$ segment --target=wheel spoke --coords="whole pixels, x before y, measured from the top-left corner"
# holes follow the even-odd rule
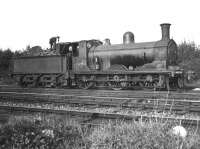
[[[121,82],[110,82],[109,85],[110,88],[114,90],[121,90],[122,88],[121,84],[119,83]]]

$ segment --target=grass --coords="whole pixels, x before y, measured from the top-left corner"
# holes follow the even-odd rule
[[[6,124],[0,126],[0,148],[5,149],[20,149],[24,148],[31,149],[39,148],[56,149],[121,149],[199,149],[200,145],[200,134],[198,131],[198,127],[187,127],[188,134],[185,138],[172,134],[172,128],[177,125],[180,125],[179,121],[172,121],[161,119],[157,119],[151,118],[150,120],[130,121],[125,121],[121,120],[105,122],[94,126],[84,126],[79,124],[76,119],[72,119],[65,116],[65,117],[52,114],[49,115],[45,114],[44,115],[24,116],[12,116]],[[156,109],[157,103],[155,103],[155,111]],[[167,102],[168,97],[167,95],[166,100]],[[164,111],[162,114],[165,115]]]
[[[79,124],[76,120],[61,116],[52,114],[47,116],[36,115],[31,117],[23,116],[13,116],[9,119],[8,123],[0,127],[0,149],[19,149],[23,148],[32,149],[38,148],[61,149],[117,149],[199,149],[200,143],[200,136],[195,128],[188,128],[188,134],[186,138],[182,138],[173,134],[172,131],[173,126],[177,125],[177,122],[173,122],[167,121],[168,122],[150,120],[152,121],[125,121],[119,120],[115,121],[111,121],[97,125],[93,127],[85,126]]]
[[[7,124],[1,126],[0,131],[0,148],[3,149],[20,149],[24,148],[31,149],[39,148],[56,149],[69,149],[82,148],[85,144],[83,137],[82,129],[80,129],[81,127],[74,121],[69,121],[66,119],[57,118],[56,116],[50,116],[45,118],[47,119],[37,119],[39,118],[34,119],[30,117],[30,118],[18,116],[18,117],[11,117]]]
[[[89,137],[90,141],[92,142],[91,149],[176,149],[181,147],[182,145],[182,149],[199,149],[200,143],[200,136],[192,131],[188,134],[187,138],[183,139],[180,137],[176,136],[171,133],[171,130],[173,123],[148,122],[133,122],[129,123],[125,122],[118,122],[116,123],[110,123],[106,125],[103,125],[95,129],[91,135]]]
[[[187,127],[188,135],[184,138],[183,138],[172,133],[173,126],[180,125],[180,121],[176,120],[172,121],[161,119],[154,119],[152,118],[147,121],[143,120],[138,122],[135,121],[129,122],[122,121],[112,122],[96,127],[89,137],[91,144],[90,148],[93,149],[200,149],[200,134],[198,131],[198,125],[196,128],[192,127]],[[165,115],[165,111],[161,114]],[[167,102],[168,97],[167,95],[166,100]],[[155,104],[155,110],[157,105]],[[172,113],[171,109],[169,112]]]

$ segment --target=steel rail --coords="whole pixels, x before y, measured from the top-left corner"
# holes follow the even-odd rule
[[[71,115],[75,115],[84,117],[88,117],[88,120],[92,121],[92,120],[104,118],[102,119],[110,119],[129,120],[134,120],[139,121],[148,120],[165,121],[175,121],[179,123],[180,124],[198,125],[200,125],[199,120],[200,122],[200,119],[195,119],[180,117],[165,116],[161,116],[151,115],[152,116],[144,115],[132,115],[122,114],[110,113],[92,112],[83,111],[71,110],[65,110],[45,108],[32,107],[18,106],[6,106],[0,105],[0,109],[2,109],[13,112],[19,111],[22,112],[32,112],[49,113],[60,114]],[[91,124],[90,122],[89,124]]]
[[[166,110],[181,111],[185,111],[185,113],[192,112],[196,112],[200,113],[200,100],[184,100],[166,99],[160,98],[156,99],[148,98],[130,98],[108,97],[88,96],[66,95],[53,94],[33,93],[27,93],[7,92],[0,92],[0,101],[7,102],[5,101],[32,103],[45,103],[70,104],[87,105],[106,106],[113,107],[130,108],[151,109],[155,109],[155,108],[160,110],[164,109]]]
[[[198,99],[200,98],[200,93],[183,92],[179,93],[175,92],[159,91],[154,91],[148,92],[144,91],[126,90],[117,91],[109,90],[89,90],[71,89],[55,89],[33,88],[16,88],[12,89],[6,88],[0,88],[0,92],[23,92],[44,93],[48,93],[67,94],[76,94],[89,96],[93,94],[103,96],[103,97],[108,96],[109,96],[128,97],[126,98],[135,96],[139,97],[146,96],[168,96],[172,98],[176,98],[191,99],[191,98]]]

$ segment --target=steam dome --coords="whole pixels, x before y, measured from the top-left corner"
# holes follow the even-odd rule
[[[134,34],[131,32],[126,32],[125,34],[124,32],[123,39],[123,44],[127,44],[134,43]]]

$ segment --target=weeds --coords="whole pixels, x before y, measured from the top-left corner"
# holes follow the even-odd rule
[[[95,129],[91,135],[89,137],[90,141],[92,142],[91,149],[176,149],[182,147],[181,149],[199,149],[200,143],[199,141],[200,137],[199,135],[190,133],[187,137],[187,138],[184,139],[178,136],[176,136],[171,133],[171,129],[173,125],[172,123],[168,123],[152,122],[151,123],[147,122],[133,122],[129,123],[125,122],[118,122],[116,123],[110,123],[106,125],[101,126]]]
[[[10,118],[8,124],[0,126],[0,149],[20,149],[24,148],[31,149],[95,149],[199,149],[200,143],[200,136],[197,132],[197,130],[192,128],[188,129],[188,134],[186,138],[182,138],[173,134],[171,130],[178,122],[170,122],[172,121],[164,122],[161,120],[139,121],[140,122],[132,121],[111,121],[97,125],[92,127],[82,126],[75,121],[67,118],[60,117],[56,115],[44,116],[39,115],[34,117],[25,117],[19,116]]]
[[[154,107],[154,113],[152,113],[152,118],[148,119],[148,121],[141,117],[140,121],[110,121],[102,124],[89,127],[80,125],[76,120],[70,119],[66,117],[61,117],[57,115],[36,115],[32,117],[20,116],[15,117],[11,117],[6,125],[0,125],[0,148],[3,149],[71,149],[199,149],[200,145],[200,135],[198,131],[198,126],[195,128],[187,128],[188,134],[185,138],[172,134],[172,129],[176,124],[181,125],[180,121],[173,121],[162,119],[158,119],[154,116],[166,116],[165,109],[168,103],[168,92],[164,106],[163,113],[160,114],[157,110],[159,102],[155,100]],[[174,99],[171,104],[169,114],[172,113],[172,108],[174,104]]]
[[[60,121],[60,123],[47,123],[43,121],[36,121],[29,119],[20,117],[19,119],[12,119],[9,123],[5,125],[0,128],[0,148],[3,149],[57,149],[69,149],[82,148],[82,146],[85,146],[84,143],[80,129],[75,125],[73,125],[65,123],[65,124]]]

